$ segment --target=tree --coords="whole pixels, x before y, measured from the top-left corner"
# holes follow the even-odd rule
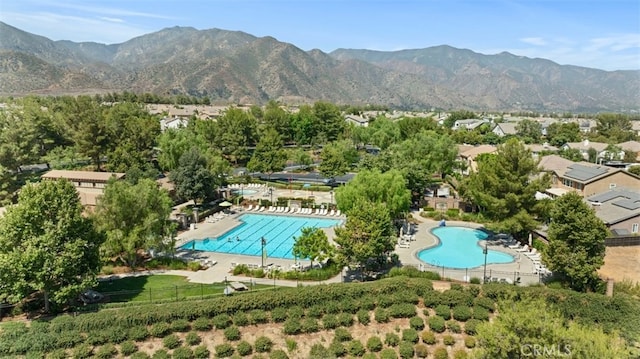
[[[338,244],[337,252],[340,261],[346,264],[359,266],[365,265],[371,258],[379,262],[390,252],[395,248],[394,237],[394,230],[389,211],[383,202],[373,202],[363,198],[358,198],[347,212],[347,219],[344,226],[336,228],[334,241]]]
[[[259,172],[268,174],[269,176],[274,172],[280,171],[284,169],[286,164],[287,155],[283,148],[283,144],[281,136],[273,127],[267,127],[260,138],[252,157],[247,165],[247,169],[252,172]]]
[[[551,215],[551,222],[548,229],[549,245],[543,255],[545,262],[554,273],[566,279],[573,290],[583,291],[595,288],[598,281],[597,270],[604,264],[605,246],[605,239],[608,233],[605,225],[595,214],[593,210],[584,202],[582,197],[576,193],[570,192],[555,200]]]
[[[289,142],[292,138],[291,123],[288,112],[281,108],[279,103],[273,100],[270,100],[265,107],[263,119],[266,126],[275,129],[282,139]]]
[[[312,269],[314,261],[322,261],[331,257],[334,249],[333,245],[329,241],[325,233],[322,229],[314,227],[305,227],[301,229],[301,235],[294,238],[295,242],[292,250],[296,258],[305,258],[310,260]]]
[[[359,205],[359,199],[363,199],[369,202],[382,205],[387,210],[389,217],[394,219],[400,217],[401,214],[408,211],[411,201],[411,193],[406,187],[406,180],[403,176],[400,171],[393,169],[384,173],[377,170],[362,170],[348,183],[344,186],[340,187],[336,190],[336,201],[339,208],[345,213],[355,210],[357,211],[362,209]]]
[[[622,160],[624,156],[624,151],[619,146],[611,144],[609,144],[605,149],[603,158],[607,161],[613,161]]]
[[[244,110],[236,108],[230,108],[217,120],[218,134],[218,144],[227,160],[234,163],[242,162],[247,160],[249,156],[248,147],[255,144],[257,120]]]
[[[566,149],[561,149],[558,153],[559,156],[572,161],[577,162],[584,161],[584,158],[582,153],[579,149],[575,148],[564,148]]]
[[[313,164],[313,161],[309,153],[299,146],[295,151],[291,153],[291,160],[296,164],[304,167],[307,168]]]
[[[133,269],[137,263],[139,250],[157,249],[162,250],[170,246],[173,235],[174,227],[168,218],[171,212],[172,202],[167,191],[159,187],[154,180],[143,178],[135,184],[125,181],[111,180],[107,185],[103,194],[99,199],[95,214],[93,217],[99,229],[106,233],[106,241],[103,247],[103,256],[108,258],[117,257]]]
[[[640,165],[634,165],[630,167],[629,166],[628,172],[634,174],[638,176],[640,176]]]
[[[53,180],[24,186],[21,190],[17,204],[8,208],[6,213],[0,220],[0,296],[11,302],[19,301],[35,292],[43,294],[44,298],[45,311],[50,312],[50,303],[63,305],[87,288],[95,285],[95,279],[100,267],[99,248],[103,241],[103,237],[94,227],[92,221],[82,215],[83,209],[76,191],[71,182],[64,180]]]
[[[215,180],[208,166],[206,159],[195,146],[183,154],[180,158],[178,167],[170,173],[170,180],[174,182],[177,194],[181,197],[188,200],[193,200],[196,205],[199,200],[203,200],[211,196],[214,188]]]
[[[352,165],[358,161],[358,155],[357,151],[351,143],[347,140],[328,143],[324,146],[320,155],[321,159],[318,169],[325,176],[331,178],[347,173],[351,169]]]
[[[102,108],[90,96],[80,96],[76,98],[65,98],[63,109],[66,115],[65,122],[73,142],[79,153],[88,157],[91,159],[97,171],[101,171],[101,163],[103,155],[107,152],[109,142],[108,131]]]
[[[517,135],[523,139],[527,143],[539,143],[542,135],[542,126],[539,122],[527,119],[523,119],[523,120],[517,123],[516,126]]]
[[[633,140],[635,137],[630,119],[627,115],[606,113],[597,114],[597,120],[596,129],[597,133],[611,143],[618,143]]]
[[[346,122],[339,109],[336,105],[322,101],[314,103],[313,112],[317,125],[318,132],[317,135],[323,135],[315,139],[319,143],[324,143],[324,141],[320,141],[320,138],[324,138],[327,141],[334,141],[342,134],[346,126]]]
[[[478,359],[489,359],[536,357],[562,358],[566,357],[587,359],[592,358],[608,358],[612,359],[627,357],[628,353],[625,349],[621,338],[616,334],[606,334],[600,327],[592,327],[565,320],[559,312],[551,307],[541,298],[518,301],[499,302],[499,315],[491,322],[482,322],[477,328],[478,349],[476,353]]]
[[[578,122],[560,123],[556,122],[551,124],[547,128],[547,132],[546,137],[548,142],[552,145],[558,147],[570,142],[579,142],[581,139],[581,134]]]

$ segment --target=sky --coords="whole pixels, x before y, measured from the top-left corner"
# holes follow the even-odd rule
[[[348,0],[108,0],[0,0],[0,20],[19,29],[55,40],[88,41],[110,44],[121,43],[136,37],[173,26],[189,26],[200,30],[213,28],[242,31],[255,36],[271,36],[281,41],[290,43],[304,50],[318,49],[327,52],[342,48],[390,51],[448,45],[484,54],[495,54],[505,51],[521,56],[548,59],[560,64],[582,66],[607,70],[640,70],[640,0]]]

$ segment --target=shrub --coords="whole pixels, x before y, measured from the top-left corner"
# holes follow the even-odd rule
[[[322,359],[331,357],[331,355],[330,351],[321,344],[317,343],[313,345],[312,346],[310,350],[310,358],[315,359]]]
[[[434,359],[448,359],[449,357],[446,347],[440,346],[434,350]]]
[[[370,313],[369,311],[364,309],[361,309],[357,311],[356,316],[358,320],[359,323],[363,325],[368,325],[370,322]]]
[[[325,303],[324,304],[324,312],[328,314],[337,314],[341,312],[341,309],[339,303],[335,301],[329,301]]]
[[[180,346],[181,345],[181,341],[179,337],[176,334],[172,334],[167,336],[163,339],[163,346],[168,349],[174,349]]]
[[[206,317],[199,317],[193,321],[191,325],[194,330],[199,331],[207,331],[212,330],[213,326],[210,320]]]
[[[142,341],[146,340],[149,336],[149,332],[145,326],[135,326],[130,328],[129,329],[127,335],[127,336],[129,340],[138,341]]]
[[[359,299],[359,306],[361,310],[365,310],[370,311],[374,309],[376,307],[375,303],[375,299],[371,296],[365,296]]]
[[[216,357],[220,358],[224,358],[231,357],[234,353],[234,348],[231,344],[227,343],[223,343],[215,346]]]
[[[248,325],[250,321],[249,320],[248,316],[243,312],[236,312],[233,316],[233,324],[240,327]]]
[[[409,359],[414,357],[414,349],[413,344],[409,342],[404,341],[399,344],[399,354],[401,358],[405,359]]]
[[[407,329],[402,330],[402,340],[405,341],[416,344],[419,340],[419,336],[418,333],[415,329],[411,328]]]
[[[233,269],[233,275],[238,275],[245,274],[249,273],[249,269],[247,265],[245,264],[238,264],[240,265],[236,265]]]
[[[460,324],[456,321],[452,320],[448,321],[447,320],[446,325],[447,329],[453,333],[461,333],[462,331]]]
[[[151,335],[152,336],[156,338],[162,338],[169,334],[171,332],[171,328],[169,324],[164,322],[160,322],[152,326],[149,331]]]
[[[285,341],[287,348],[288,351],[291,352],[295,351],[297,348],[297,342],[293,339],[289,338],[285,338]]]
[[[354,314],[358,311],[359,307],[357,302],[351,298],[345,298],[340,301],[339,305],[341,309],[341,311],[347,313]]]
[[[466,336],[464,340],[464,343],[467,348],[474,348],[476,345],[476,340],[475,338],[471,336]]]
[[[277,307],[272,310],[270,314],[271,314],[271,318],[273,322],[278,323],[284,322],[287,318],[287,312],[286,308],[281,307]]]
[[[127,340],[127,333],[119,328],[114,328],[112,329],[108,329],[107,332],[107,338],[110,343],[114,344],[118,344],[126,340]]]
[[[446,320],[452,319],[451,318],[451,308],[448,306],[443,304],[439,304],[435,309],[435,311],[436,315],[441,317]]]
[[[388,311],[391,317],[396,318],[409,318],[416,315],[416,311],[415,304],[405,303],[396,303],[389,307]]]
[[[373,353],[368,352],[364,354],[362,358],[365,359],[378,359],[377,355],[374,353]]]
[[[447,345],[448,346],[452,346],[454,345],[456,341],[454,337],[452,335],[448,334],[443,336],[443,344]]]
[[[103,330],[101,331],[92,331],[88,333],[86,338],[85,341],[87,344],[94,345],[101,345],[106,343],[109,342],[107,330]]]
[[[95,353],[94,358],[101,359],[109,359],[115,357],[115,356],[118,352],[116,348],[113,344],[109,343],[108,343],[98,348],[98,349]]]
[[[291,306],[287,311],[287,317],[290,319],[299,319],[303,317],[304,315],[304,311],[302,307],[298,306]]]
[[[425,326],[424,321],[421,317],[417,316],[415,316],[410,319],[410,327],[416,330],[420,330],[424,329]]]
[[[474,298],[478,297],[481,291],[481,289],[479,285],[471,285],[466,288],[466,289]]]
[[[470,293],[466,291],[456,290],[450,289],[441,293],[441,303],[449,306],[450,307],[454,307],[458,305],[462,305],[471,306],[475,297]]]
[[[483,307],[477,306],[473,308],[473,318],[476,319],[483,321],[489,320],[489,310]]]
[[[359,357],[363,356],[365,352],[366,351],[364,346],[360,340],[352,340],[347,343],[346,348],[347,346],[347,351],[350,355],[354,356]]]
[[[380,353],[380,359],[397,359],[398,357],[395,350],[391,348],[384,348]]]
[[[216,329],[225,329],[232,325],[233,323],[232,319],[229,315],[225,314],[220,314],[216,316],[215,316],[212,321]]]
[[[459,283],[451,283],[450,286],[450,290],[463,291],[464,289],[464,287]]]
[[[185,319],[176,319],[171,323],[171,327],[173,332],[186,332],[190,330],[190,323]]]
[[[318,304],[315,304],[308,308],[305,315],[306,317],[317,318],[317,319],[321,318],[324,314],[324,307]]]
[[[194,355],[194,353],[190,347],[178,347],[173,351],[172,358],[175,359],[193,359]]]
[[[346,328],[340,327],[334,331],[334,339],[340,342],[345,342],[353,339],[350,333]]]
[[[284,334],[289,335],[296,335],[301,333],[302,331],[302,326],[300,322],[300,319],[296,318],[292,318],[286,320],[283,326],[283,330]]]
[[[270,352],[273,346],[273,343],[271,339],[265,336],[260,336],[255,340],[254,345],[256,352],[261,353]]]
[[[366,345],[367,349],[371,352],[378,352],[383,349],[383,344],[381,339],[377,336],[373,336],[368,339]]]
[[[419,358],[427,358],[429,354],[428,348],[427,345],[423,344],[418,344],[414,347],[415,355]]]
[[[342,342],[335,340],[329,345],[328,351],[336,357],[341,357],[345,355],[346,354],[346,350],[345,346]]]
[[[65,349],[57,349],[50,352],[46,355],[46,359],[67,359],[68,357],[68,355]]]
[[[421,336],[423,343],[430,345],[436,344],[437,340],[435,335],[434,332],[430,331],[423,331],[421,334]]]
[[[426,307],[430,308],[434,308],[441,304],[441,293],[437,291],[430,291],[429,293],[424,296],[423,297],[423,302]]]
[[[84,337],[76,330],[72,330],[70,331],[65,331],[57,334],[56,343],[56,348],[72,348],[84,341]]]
[[[400,341],[400,339],[398,335],[394,333],[390,332],[385,334],[385,343],[389,346],[394,347],[398,345]]]
[[[468,356],[467,352],[463,349],[458,349],[453,352],[453,358],[456,359],[467,359],[468,357]]]
[[[150,358],[149,354],[148,354],[144,352],[134,352],[130,357],[130,359],[148,359]]]
[[[126,341],[120,344],[120,350],[121,354],[125,356],[129,356],[134,353],[138,351],[138,348],[134,341]]]
[[[241,341],[237,344],[236,349],[237,353],[241,356],[247,356],[253,353],[253,349],[250,343],[246,341],[242,340],[244,341]]]
[[[376,322],[381,323],[386,323],[390,320],[388,311],[386,309],[380,308],[376,308],[374,315]]]
[[[464,328],[465,333],[469,335],[474,335],[477,333],[476,328],[480,321],[479,321],[475,319],[470,319],[472,320],[469,320],[465,323]]]
[[[337,319],[338,323],[340,326],[349,327],[353,325],[354,318],[352,313],[341,313],[337,315]]]
[[[467,306],[460,306],[460,305],[453,308],[453,318],[459,321],[463,322],[468,320],[472,317],[472,313],[471,309]]]
[[[240,329],[236,326],[235,325],[229,327],[224,330],[224,336],[227,340],[231,341],[235,341],[240,340],[241,336],[241,334]]]
[[[442,317],[436,316],[434,317],[430,317],[428,320],[428,324],[430,329],[435,332],[440,333],[444,332],[445,328],[445,321]]]
[[[193,357],[196,359],[206,359],[210,358],[210,352],[206,345],[200,345],[193,349]]]
[[[91,357],[93,353],[93,348],[91,345],[85,344],[80,344],[73,349],[72,354],[73,358],[76,359],[83,359]]]
[[[256,310],[252,310],[250,313],[250,320],[251,324],[263,324],[268,322],[269,320],[267,313],[263,310],[257,309]]]
[[[333,314],[325,314],[322,320],[322,325],[324,329],[328,329],[328,330],[337,328],[339,326],[337,316]]]
[[[272,351],[269,356],[269,359],[289,359],[289,358],[285,351],[280,349],[279,349]]]
[[[477,285],[481,284],[481,279],[477,277],[472,277],[471,279],[470,277],[469,283]]]
[[[185,343],[186,343],[191,346],[200,344],[201,342],[201,338],[196,331],[190,331],[185,337]]]
[[[319,326],[317,320],[314,318],[309,317],[304,319],[303,320],[301,325],[302,325],[301,331],[305,333],[314,333],[319,331]]]
[[[170,359],[171,357],[171,356],[167,351],[163,349],[159,349],[153,354],[152,358],[155,359]]]
[[[495,311],[495,303],[492,299],[485,297],[479,297],[474,300],[475,307],[481,307],[485,308],[491,312]]]

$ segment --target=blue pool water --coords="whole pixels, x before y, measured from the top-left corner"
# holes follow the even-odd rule
[[[440,242],[438,246],[420,251],[417,258],[427,263],[432,265],[458,269],[478,267],[484,265],[485,256],[483,253],[484,242],[481,242],[489,236],[482,231],[469,228],[457,227],[439,227],[432,230],[432,233],[439,238]],[[514,257],[506,253],[489,249],[487,256],[487,264],[509,263],[514,261]]]
[[[234,190],[233,192],[237,194],[244,195],[253,195],[257,193],[259,191],[248,189],[241,189],[239,190]]]
[[[183,249],[226,253],[257,256],[261,256],[262,245],[260,240],[263,236],[267,242],[266,247],[267,257],[293,259],[292,249],[294,242],[293,238],[299,236],[302,228],[307,227],[328,228],[338,225],[341,221],[337,219],[332,219],[290,216],[282,215],[244,214],[238,218],[242,223],[217,238],[207,238],[188,242],[180,247]]]

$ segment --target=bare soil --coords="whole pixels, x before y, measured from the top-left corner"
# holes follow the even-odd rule
[[[627,279],[640,284],[640,246],[621,246],[619,247],[607,247],[605,257],[604,264],[598,272],[601,277],[614,279],[617,282]]]

